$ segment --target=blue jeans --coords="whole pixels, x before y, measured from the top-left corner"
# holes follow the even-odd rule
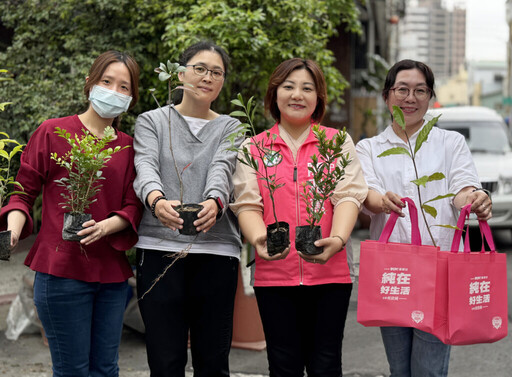
[[[118,358],[118,350],[121,338],[123,319],[127,295],[127,282],[106,284],[86,282],[72,279],[62,278],[43,273],[37,272],[34,284],[34,301],[48,340],[52,359],[54,377],[115,377],[119,375]]]
[[[435,336],[417,329],[406,327],[381,327],[381,332],[391,373],[390,377],[446,377],[448,373],[448,369],[450,353],[450,346],[444,344]]]

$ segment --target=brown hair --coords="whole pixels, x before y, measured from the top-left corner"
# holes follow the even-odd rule
[[[126,65],[129,72],[131,81],[131,92],[132,100],[129,109],[133,108],[139,100],[139,67],[134,58],[125,53],[114,50],[110,50],[99,55],[91,66],[88,77],[89,78],[84,87],[84,93],[87,99],[89,98],[89,94],[93,86],[99,82],[108,66],[113,63],[120,62]],[[118,116],[114,121],[114,127],[119,124]]]
[[[321,122],[325,113],[327,99],[326,82],[322,71],[319,67],[313,60],[296,58],[292,58],[283,62],[275,69],[270,78],[266,94],[264,101],[266,114],[270,113],[273,118],[277,121],[280,121],[280,112],[277,103],[277,90],[278,88],[294,70],[305,69],[311,74],[315,85],[318,99],[316,107],[311,117],[315,122]]]

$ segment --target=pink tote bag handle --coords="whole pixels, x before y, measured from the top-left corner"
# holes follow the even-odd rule
[[[412,199],[405,197],[400,199],[401,201],[408,204],[409,213],[411,221],[411,244],[416,245],[421,245],[421,238],[419,230],[418,221],[418,214],[417,209]],[[400,216],[396,212],[392,212],[382,231],[381,235],[379,238],[379,242],[387,243],[395,226],[397,220]]]
[[[457,227],[460,228],[455,231],[451,247],[451,252],[457,253],[458,252],[464,226],[466,219],[470,219],[469,218],[471,211],[471,203],[462,208],[457,223]],[[486,240],[492,253],[496,251],[496,250],[491,230],[487,222],[479,220],[479,226],[482,238],[482,245],[481,252],[484,252],[484,239]],[[464,244],[464,252],[469,253],[470,251],[470,246],[469,237],[466,233]],[[466,229],[467,234],[469,231],[469,225]]]

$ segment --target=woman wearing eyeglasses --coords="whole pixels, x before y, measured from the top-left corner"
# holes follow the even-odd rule
[[[204,206],[194,224],[199,232],[195,237],[179,234],[183,221],[175,210],[180,198],[180,188],[169,146],[168,107],[147,112],[139,116],[135,128],[134,148],[137,177],[133,186],[146,207],[139,230],[139,241],[137,245],[137,289],[140,309],[145,326],[148,361],[152,376],[184,376],[187,359],[187,346],[189,330],[194,376],[229,376],[228,356],[231,343],[234,299],[237,283],[239,257],[241,245],[239,233],[233,213],[227,208],[232,190],[231,176],[235,169],[236,153],[227,151],[230,141],[226,138],[237,130],[239,121],[226,115],[219,115],[210,108],[221,91],[228,68],[229,57],[223,49],[209,42],[200,42],[188,48],[181,57],[180,64],[188,68],[179,74],[179,78],[189,90],[184,90],[182,100],[177,106],[171,105],[171,127],[174,155],[184,183],[183,203],[198,203]],[[153,282],[174,261],[161,280],[151,289]],[[174,258],[183,250],[189,251],[184,258]]]
[[[481,190],[476,170],[468,147],[463,136],[456,132],[441,129],[434,127],[431,131],[427,140],[416,155],[415,162],[419,177],[437,172],[445,173],[446,179],[429,183],[420,189],[422,197],[427,200],[448,193],[456,194],[452,201],[450,198],[428,203],[437,209],[435,224],[448,224],[455,225],[457,221],[456,211],[472,202],[472,210],[482,221],[491,218],[491,201],[485,192]],[[394,211],[404,217],[402,197],[411,197],[419,209],[419,200],[417,188],[411,181],[416,178],[413,164],[409,156],[400,155],[384,158],[377,157],[382,152],[394,147],[402,147],[408,149],[406,134],[394,120],[380,135],[359,141],[356,148],[369,189],[364,205],[371,217],[370,233],[371,239],[378,239],[390,212]],[[447,375],[450,352],[450,346],[441,343],[435,336],[413,328],[395,327],[382,327],[381,332],[392,377],[407,377],[422,376],[439,377]],[[434,95],[434,76],[430,68],[423,63],[411,60],[401,60],[388,71],[382,95],[391,113],[394,105],[400,107],[404,114],[407,135],[413,148],[425,122],[424,117],[429,105],[430,100]],[[433,226],[429,229],[441,250],[449,251],[454,231],[443,227]],[[410,243],[410,222],[398,220],[389,242]],[[426,225],[420,215],[419,220],[420,231],[423,244],[432,244]]]

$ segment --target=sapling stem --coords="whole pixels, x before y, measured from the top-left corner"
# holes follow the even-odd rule
[[[426,218],[425,212],[422,207],[423,205],[422,199],[421,197],[420,186],[416,185],[417,190],[418,194],[418,199],[420,203],[420,207],[422,215],[423,218],[427,227],[427,230],[432,241],[434,246],[436,247],[437,246],[433,236],[431,232],[430,227]],[[407,143],[411,153],[411,156],[415,172],[416,179],[420,178],[419,177],[419,176],[417,168],[415,161],[415,153],[414,153],[407,133],[405,129],[404,128],[404,133],[406,137]]]

